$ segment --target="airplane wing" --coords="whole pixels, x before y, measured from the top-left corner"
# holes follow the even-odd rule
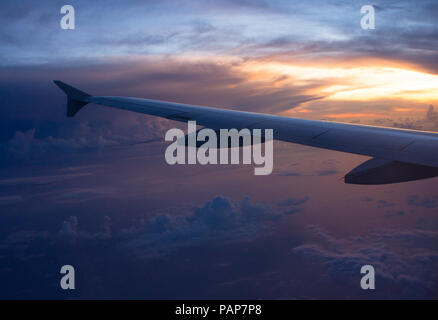
[[[438,133],[372,126],[323,121],[312,120],[241,111],[191,105],[146,99],[111,96],[92,96],[60,81],[53,82],[67,94],[67,116],[72,117],[86,104],[91,103],[162,117],[173,120],[185,122],[193,120],[198,124],[213,129],[274,129],[274,139],[299,144],[367,156],[373,157],[349,172],[344,178],[346,183],[357,184],[384,184],[416,180],[438,176]]]

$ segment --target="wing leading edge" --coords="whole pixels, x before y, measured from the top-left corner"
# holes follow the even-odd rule
[[[285,117],[265,114],[191,105],[147,99],[109,96],[92,96],[60,81],[53,81],[67,94],[67,116],[74,116],[84,105],[91,103],[162,117],[173,120],[185,122],[193,119],[198,124],[213,129],[240,129],[244,128],[253,129],[274,129],[274,139],[294,143],[333,150],[374,157],[353,170],[345,177],[345,183],[362,184],[383,184],[415,180],[438,176],[438,133],[381,127],[333,122]]]

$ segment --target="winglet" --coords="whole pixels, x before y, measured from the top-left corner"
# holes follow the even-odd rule
[[[54,80],[54,82],[67,96],[67,117],[72,117],[84,106],[90,102],[89,99],[92,96],[88,94],[69,85],[63,82],[58,80]]]

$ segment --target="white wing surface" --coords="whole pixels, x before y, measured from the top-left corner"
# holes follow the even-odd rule
[[[244,128],[253,129],[273,129],[274,139],[293,143],[374,157],[353,170],[345,176],[345,183],[362,184],[381,184],[408,181],[438,176],[438,133],[381,127],[333,122],[302,119],[265,114],[198,106],[170,102],[136,98],[109,96],[91,96],[60,81],[54,81],[67,95],[67,116],[73,116],[85,105],[89,103],[112,107],[185,122],[193,119],[198,124],[213,129],[240,129]]]

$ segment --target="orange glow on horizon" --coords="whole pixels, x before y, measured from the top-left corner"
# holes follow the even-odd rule
[[[249,81],[258,81],[283,77],[282,82],[275,82],[275,86],[291,84],[292,85],[305,86],[313,82],[322,84],[313,92],[309,88],[309,92],[325,95],[327,99],[337,100],[362,101],[383,98],[387,99],[396,98],[426,102],[430,100],[438,100],[438,75],[423,72],[400,67],[387,66],[383,64],[378,65],[350,66],[342,67],[339,63],[332,67],[326,65],[318,66],[296,65],[288,63],[271,62],[261,63],[252,61],[243,64],[242,68],[249,76]]]
[[[319,59],[290,61],[284,57],[246,58],[235,56],[209,56],[195,55],[187,56],[182,55],[164,58],[160,56],[148,57],[144,64],[145,72],[151,72],[151,61],[160,71],[170,65],[199,68],[201,73],[205,66],[213,65],[226,75],[224,81],[214,85],[214,90],[228,89],[238,95],[241,90],[246,97],[255,101],[262,96],[279,97],[272,100],[277,104],[276,110],[290,116],[302,116],[308,118],[368,118],[389,118],[424,117],[429,105],[438,102],[438,74],[428,73],[414,65],[397,61],[372,58],[350,59],[344,61]],[[281,104],[290,105],[290,109],[281,108]]]
[[[331,114],[323,115],[323,117],[328,118],[336,118],[343,119],[359,117],[363,117],[372,118],[377,116],[377,114],[371,113],[342,113],[340,114]]]

